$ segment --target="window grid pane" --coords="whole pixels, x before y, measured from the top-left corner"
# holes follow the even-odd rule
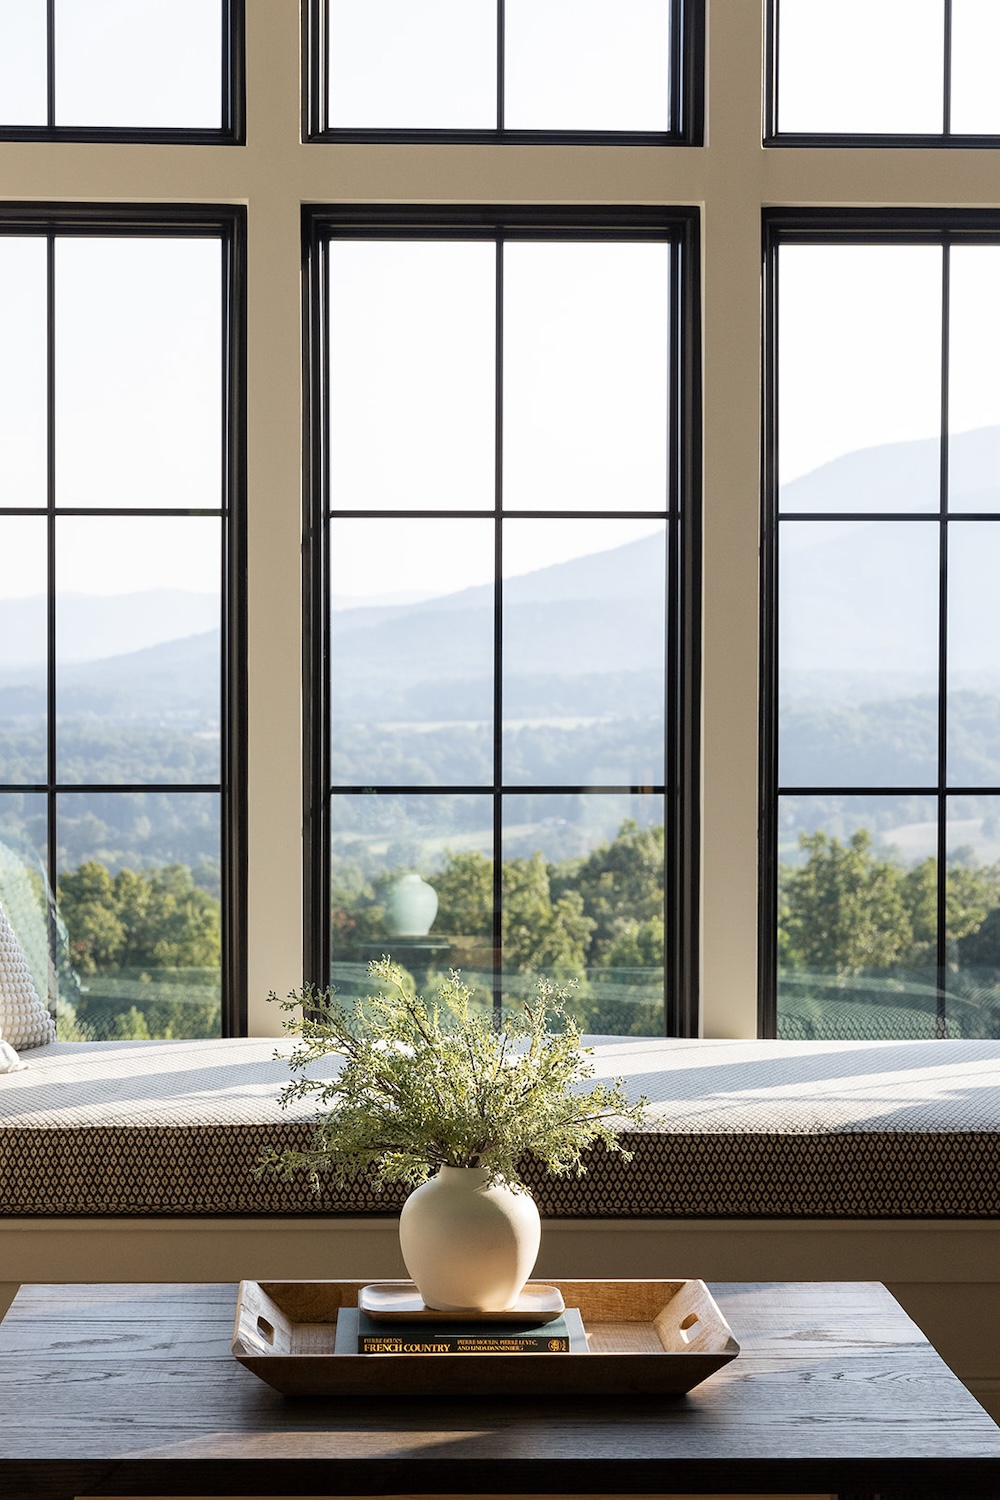
[[[452,325],[447,297],[464,298],[464,283],[451,272],[466,252],[488,253],[500,274],[492,284],[496,381],[477,374],[468,392],[467,473],[488,466],[499,483],[494,493],[452,514],[436,506],[433,486],[420,507],[342,505],[337,434],[361,452],[393,430],[376,383],[368,395],[330,380],[328,549],[330,670],[328,874],[319,873],[316,889],[328,888],[328,943],[316,980],[362,994],[365,962],[388,951],[431,994],[449,967],[469,965],[477,993],[495,1007],[516,1000],[538,971],[579,984],[571,1007],[588,1028],[647,1035],[665,1027],[666,785],[675,761],[665,758],[665,705],[677,682],[665,672],[669,621],[679,602],[672,572],[679,522],[673,406],[675,248],[666,234],[593,241],[549,232],[525,244],[509,231],[505,237],[388,240],[396,285],[415,285]],[[611,365],[627,383],[631,356],[653,391],[630,420],[651,461],[574,503],[575,481],[543,482],[524,497],[507,454],[516,412],[536,418],[509,373],[515,341],[521,365],[562,372],[579,363],[576,325],[601,304],[615,309],[613,356],[588,322],[590,363]],[[331,371],[352,363],[337,334],[365,326],[386,241],[322,238]],[[522,471],[562,473],[558,424],[519,422]],[[433,414],[454,374],[433,350],[419,398]],[[553,321],[547,289],[510,271],[542,263],[563,285],[564,310]],[[650,283],[655,316],[633,332],[626,314],[631,282]],[[613,422],[590,436],[593,466],[624,446]],[[406,316],[388,320],[379,363],[392,365],[392,331],[407,346]],[[547,408],[553,384],[547,377],[528,389]],[[418,444],[399,454],[404,479],[407,458],[425,464]],[[573,296],[580,265],[587,275],[587,298]],[[404,919],[395,908],[409,903],[427,910]],[[335,410],[338,399],[351,408],[350,422]],[[440,436],[427,445],[429,471]],[[372,267],[357,273],[368,245]],[[336,311],[351,301],[350,321]],[[611,617],[618,629],[595,629]]]
[[[310,85],[310,138],[532,140],[591,139],[701,142],[702,129],[704,6],[700,0],[505,0],[379,0],[310,0],[309,19],[314,62]]]
[[[110,224],[82,235],[55,228],[32,237],[0,235],[0,253],[40,247],[42,295],[32,319],[22,319],[26,375],[40,368],[42,464],[29,509],[17,484],[0,493],[0,610],[4,625],[0,672],[0,902],[26,952],[48,953],[35,988],[56,1016],[60,1040],[220,1034],[221,1029],[223,753],[222,661],[224,533],[231,507],[221,501],[224,319],[220,297],[220,232],[121,238]],[[191,387],[210,406],[210,428],[181,493],[155,491],[156,454],[137,449],[132,481],[148,467],[152,482],[122,492],[110,514],[103,466],[68,460],[59,440],[61,417],[72,423],[72,405],[60,380],[79,353],[89,381],[89,425],[105,435],[91,453],[113,448],[123,413],[104,378],[121,354],[114,341],[67,334],[67,307],[89,299],[90,311],[112,305],[125,284],[131,305],[129,367],[149,406],[168,407],[171,386]],[[166,285],[189,298],[188,322],[166,328],[140,315]],[[183,449],[186,437],[175,405],[171,414],[175,444]],[[73,290],[73,275],[85,265],[86,292]],[[48,470],[47,450],[63,455],[62,466]],[[60,310],[69,344],[58,338]],[[129,284],[126,261],[141,271]],[[194,496],[210,501],[191,513]],[[47,389],[64,398],[48,405]]]
[[[883,140],[914,144],[954,144],[1000,139],[1000,109],[997,104],[993,63],[1000,40],[1000,15],[993,0],[769,0],[769,33],[775,55],[769,72],[769,144],[827,143],[845,146]]]
[[[997,433],[987,395],[994,355],[988,302],[977,319],[972,300],[996,253],[984,228],[976,245],[954,243],[959,231],[925,231],[921,245],[870,216],[879,244],[835,244],[782,224],[776,214],[770,244],[776,270],[775,417],[785,448],[825,460],[773,489],[776,505],[772,583],[778,618],[776,760],[772,809],[774,930],[763,935],[764,953],[774,953],[777,1035],[789,1037],[1000,1036],[1000,962],[992,969],[992,912],[1000,906],[1000,867],[990,843],[1000,771],[992,749],[1000,729],[1000,679],[994,680],[993,566],[1000,541],[1000,507],[995,506]],[[810,394],[818,422],[796,388],[800,328],[781,329],[813,301],[837,304],[837,261],[849,276],[852,297],[840,309],[832,339],[850,338],[852,321],[873,340],[872,365],[899,352],[885,315],[883,277],[854,278],[858,252],[888,269],[910,254],[937,261],[937,392],[920,419],[904,380],[871,403],[865,420],[884,424],[886,442],[873,430],[859,447],[856,424],[841,424],[838,454],[828,413],[837,408],[839,365],[820,337],[814,340]],[[904,408],[906,421],[923,427],[911,436],[895,426]],[[926,290],[914,303],[917,316],[925,313]],[[964,430],[972,417],[991,425]]]
[[[144,139],[204,143],[242,140],[244,104],[243,22],[246,0],[50,0],[11,0],[0,9],[0,138],[106,140]]]

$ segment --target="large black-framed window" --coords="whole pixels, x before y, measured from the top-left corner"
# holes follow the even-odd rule
[[[309,141],[404,141],[531,144],[581,141],[592,144],[701,145],[704,127],[705,0],[588,0],[585,6],[554,0],[423,0],[419,5],[383,0],[372,6],[355,0],[309,0],[303,131]]]
[[[245,210],[233,206],[6,205],[0,215],[1,288],[7,333],[3,357],[5,443],[0,469],[4,633],[0,701],[0,897],[65,1038],[246,1033],[245,929],[246,873]]]
[[[1000,1034],[1000,823],[1000,708],[995,581],[1000,544],[1000,386],[995,369],[1000,220],[993,211],[769,212],[764,225],[767,288],[762,703],[761,1034],[792,1037],[993,1036]]]
[[[697,211],[684,209],[308,208],[305,212],[310,525],[306,537],[306,972],[313,982],[363,990],[366,961],[389,951],[424,989],[449,967],[461,967],[487,1006],[527,993],[537,972],[579,980],[578,1015],[592,1029],[690,1035],[697,1027],[699,483]],[[615,445],[589,435],[592,397],[631,438],[609,483],[600,454]],[[601,372],[585,352],[590,335],[619,341],[620,359]],[[602,945],[593,965],[582,958],[587,943]]]
[[[799,0],[767,0],[765,144],[787,147],[996,147],[1000,142],[1000,109],[997,105],[992,66],[1000,34],[1000,17],[989,0]]]
[[[163,0],[130,9],[102,0],[18,0],[0,20],[0,140],[72,141],[242,145],[245,140],[245,0]]]

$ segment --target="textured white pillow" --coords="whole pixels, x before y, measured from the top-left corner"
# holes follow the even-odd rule
[[[26,1049],[55,1041],[55,1025],[38,993],[24,949],[6,915],[0,907],[0,1033],[12,1047]]]
[[[24,1070],[28,1065],[20,1061],[16,1052],[7,1042],[0,1038],[0,1074]]]

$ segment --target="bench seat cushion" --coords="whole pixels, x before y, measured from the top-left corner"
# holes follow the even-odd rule
[[[992,1218],[1000,1214],[1000,1042],[943,1040],[895,1042],[699,1041],[592,1037],[596,1077],[624,1076],[629,1094],[650,1099],[648,1125],[628,1138],[632,1161],[595,1151],[582,1178],[550,1179],[526,1164],[525,1175],[545,1216],[576,1218]],[[265,1148],[308,1145],[312,1106],[300,1103],[283,1112],[276,1097],[289,1075],[272,1039],[55,1044],[32,1050],[27,1071],[0,1076],[0,1212],[9,1216],[249,1216],[396,1213],[405,1192],[377,1195],[367,1182],[316,1197],[306,1179],[289,1184],[254,1172]]]

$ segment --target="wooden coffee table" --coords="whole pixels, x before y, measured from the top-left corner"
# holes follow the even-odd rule
[[[741,1356],[686,1397],[490,1398],[287,1399],[235,1362],[230,1352],[236,1286],[38,1286],[22,1288],[0,1328],[0,1495],[53,1500],[80,1496],[526,1494],[815,1493],[857,1496],[1000,1495],[1000,1430],[950,1371],[884,1288],[876,1284],[713,1284],[711,1288],[742,1347]]]

